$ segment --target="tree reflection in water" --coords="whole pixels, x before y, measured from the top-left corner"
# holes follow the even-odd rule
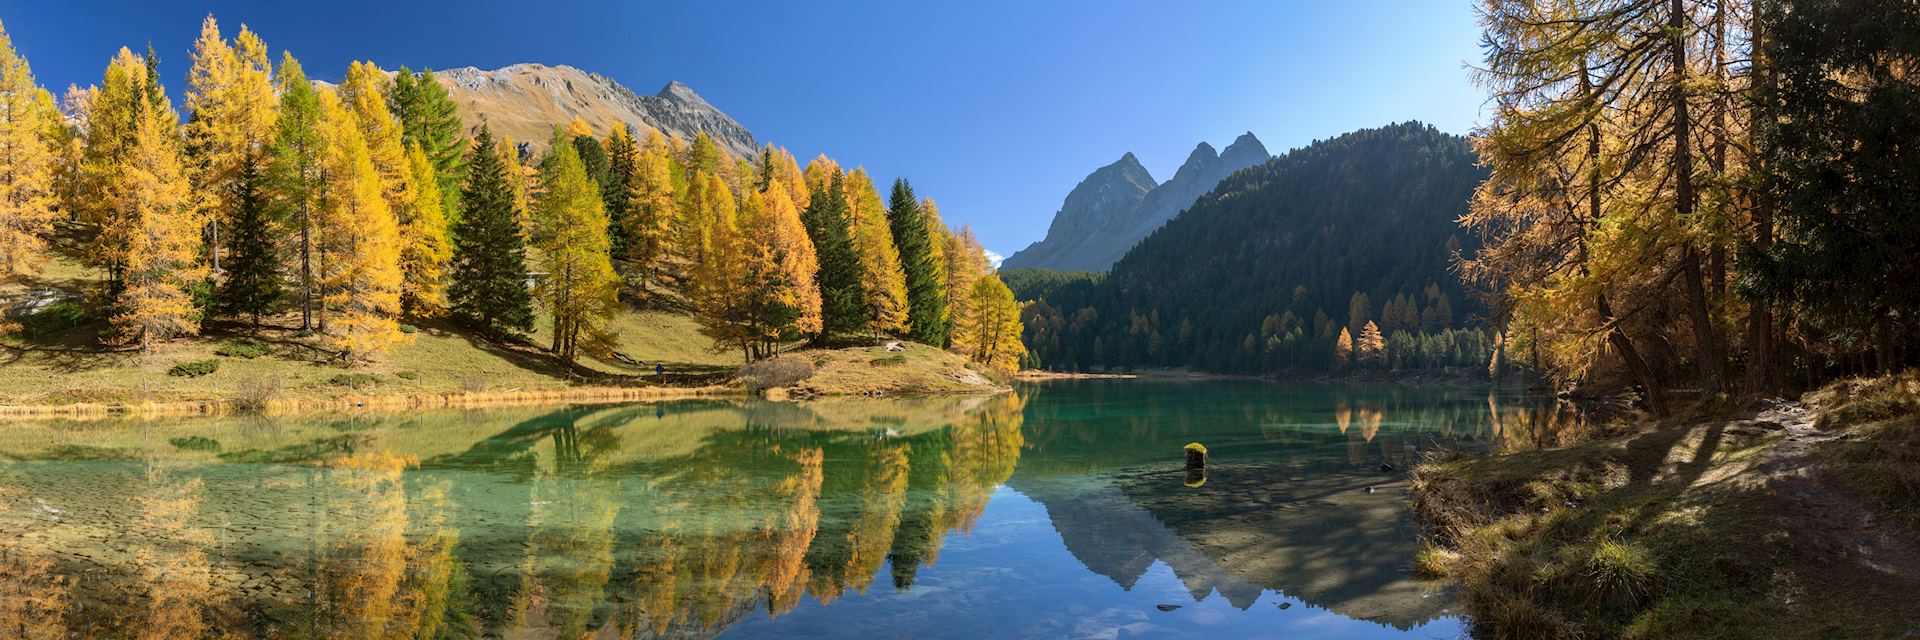
[[[1405,531],[1391,502],[1348,509],[1359,482],[1385,484],[1372,467],[1384,461],[1402,468],[1440,442],[1481,442],[1503,447],[1539,446],[1582,430],[1577,414],[1540,411],[1539,403],[1465,392],[1444,397],[1379,390],[1276,395],[1270,387],[1208,387],[1201,400],[1117,385],[1061,386],[1023,393],[959,398],[843,399],[788,403],[697,401],[658,405],[445,413],[319,421],[201,420],[153,424],[28,424],[0,436],[0,578],[0,637],[211,637],[215,632],[275,638],[692,637],[715,635],[757,612],[779,619],[803,605],[914,589],[954,535],[972,532],[1003,483],[1042,503],[1078,563],[1129,588],[1153,561],[1166,562],[1199,600],[1217,590],[1239,607],[1271,589],[1352,614],[1398,625],[1431,614],[1386,604],[1400,573],[1379,569]],[[1204,486],[1184,486],[1178,452],[1189,441],[1205,441],[1213,458]]]

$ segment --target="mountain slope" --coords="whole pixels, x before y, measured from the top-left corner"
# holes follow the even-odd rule
[[[463,124],[470,129],[485,121],[496,135],[510,135],[515,141],[541,148],[547,143],[553,126],[564,125],[578,116],[602,134],[616,123],[625,123],[644,133],[648,128],[689,139],[704,131],[722,148],[737,156],[748,157],[757,151],[757,142],[747,129],[710,104],[681,82],[671,82],[656,95],[642,96],[610,78],[568,66],[551,66],[529,63],[488,70],[466,67],[435,72],[459,108]]]
[[[1070,193],[1050,225],[1047,237],[1006,259],[1005,268],[1040,268],[1075,271],[1105,271],[1140,240],[1170,220],[1234,171],[1267,161],[1271,157],[1260,141],[1250,132],[1239,137],[1222,152],[1201,141],[1171,179],[1158,185],[1130,152],[1114,164],[1095,171]],[[1135,197],[1132,189],[1144,185],[1145,190]]]
[[[1351,323],[1355,335],[1368,320],[1377,320],[1383,333],[1406,332],[1413,345],[1388,343],[1445,366],[1478,359],[1484,336],[1457,337],[1447,330],[1460,327],[1472,311],[1451,266],[1453,251],[1471,251],[1471,237],[1455,224],[1484,175],[1463,137],[1444,134],[1424,124],[1409,123],[1356,132],[1317,143],[1233,175],[1129,251],[1105,279],[1058,287],[1027,313],[1027,342],[1042,366],[1058,369],[1147,366],[1183,366],[1219,371],[1325,370],[1332,367],[1335,335]],[[1367,296],[1356,322],[1351,311],[1356,293]],[[1431,333],[1444,342],[1422,342]]]

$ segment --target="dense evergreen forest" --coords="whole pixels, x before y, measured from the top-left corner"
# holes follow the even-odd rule
[[[1224,372],[1263,373],[1398,369],[1485,368],[1494,337],[1477,322],[1479,312],[1451,267],[1457,257],[1475,250],[1476,238],[1456,225],[1477,185],[1486,177],[1465,139],[1417,122],[1349,133],[1299,149],[1233,175],[1134,248],[1104,278],[1058,272],[1010,271],[1006,277],[1029,305],[1024,314],[1032,363],[1051,369],[1182,367]]]

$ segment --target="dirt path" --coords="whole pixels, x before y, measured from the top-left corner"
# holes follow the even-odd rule
[[[1766,453],[1757,468],[1777,494],[1783,509],[1782,517],[1793,544],[1824,565],[1853,559],[1881,572],[1901,576],[1920,576],[1920,538],[1905,524],[1880,517],[1858,493],[1819,472],[1817,453],[1824,445],[1850,439],[1855,435],[1846,431],[1826,431],[1815,426],[1817,415],[1800,403],[1780,401],[1747,423],[1756,428],[1782,431],[1786,435]]]

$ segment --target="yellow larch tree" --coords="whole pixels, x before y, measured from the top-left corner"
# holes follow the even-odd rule
[[[414,187],[411,201],[401,209],[397,219],[401,241],[401,267],[403,278],[402,309],[408,315],[420,317],[436,317],[446,312],[445,272],[452,253],[442,195],[430,159],[418,145],[409,145],[407,158]]]
[[[532,244],[540,266],[548,274],[537,282],[535,293],[552,318],[552,351],[571,365],[583,348],[589,355],[606,356],[617,346],[618,336],[608,328],[608,322],[620,312],[621,304],[618,297],[620,281],[610,262],[608,228],[609,222],[598,185],[589,177],[572,141],[573,134],[556,127],[550,151],[541,169],[541,188],[534,202]]]
[[[73,213],[93,235],[85,253],[85,263],[106,272],[106,280],[112,289],[121,285],[128,247],[128,236],[134,233],[134,224],[122,218],[114,196],[114,187],[134,146],[136,125],[147,104],[146,63],[123,46],[107,67],[101,83],[87,102],[86,135],[79,168],[78,184],[72,199]]]
[[[855,247],[866,275],[864,299],[872,330],[882,332],[900,332],[907,328],[907,295],[905,277],[898,251],[894,244],[887,218],[887,208],[871,179],[863,168],[857,168],[847,176],[846,188]]]
[[[318,270],[323,312],[322,329],[326,345],[350,362],[363,361],[391,350],[409,337],[400,331],[396,318],[401,309],[402,277],[398,228],[392,211],[383,196],[380,178],[353,114],[332,91],[321,92],[322,131],[328,144],[323,162],[323,192],[315,225],[321,257]]]
[[[660,284],[665,259],[673,253],[673,235],[678,214],[671,145],[657,130],[651,130],[643,146],[637,150],[632,180],[625,187],[631,195],[632,210],[622,221],[627,241],[627,259],[633,263],[640,276],[639,286],[644,290],[649,286]],[[624,127],[616,127],[615,133],[633,144]]]
[[[1360,332],[1355,345],[1357,358],[1360,362],[1369,366],[1382,366],[1385,362],[1385,339],[1381,331],[1375,322],[1369,320]]]
[[[119,280],[113,321],[118,342],[148,351],[157,342],[200,332],[200,313],[194,302],[192,288],[205,281],[209,273],[201,259],[201,221],[191,195],[191,186],[182,165],[178,117],[158,87],[152,98],[136,99],[131,105],[135,117],[132,140],[104,189],[110,200],[112,227],[102,231],[118,249]],[[124,49],[122,59],[145,68]]]
[[[210,15],[203,20],[200,37],[194,48],[186,98],[191,116],[185,126],[190,174],[196,186],[193,195],[206,220],[210,266],[219,271],[223,227],[230,224],[239,206],[241,176],[251,167],[258,170],[264,161],[264,148],[270,143],[277,110],[277,100],[272,83],[272,68],[265,42],[244,26],[231,43],[223,39],[215,18]]]
[[[815,277],[818,267],[818,258],[800,217],[800,213],[788,194],[795,192],[784,180],[778,180],[761,196],[760,206],[749,223],[747,269],[765,272],[765,277],[756,278],[767,287],[764,293],[772,305],[782,310],[774,317],[784,320],[791,314],[791,320],[768,324],[764,334],[770,344],[792,332],[817,333],[821,326],[820,294]]]
[[[4,25],[0,25],[0,281],[32,272],[41,255],[44,244],[42,238],[50,229],[55,216],[55,173],[59,159],[48,135],[60,115],[50,110],[50,96],[37,85],[27,62],[13,47]]]
[[[391,211],[399,211],[409,206],[414,199],[415,181],[408,162],[402,140],[403,132],[399,122],[392,113],[386,97],[391,83],[390,75],[371,62],[357,61],[351,63],[346,77],[338,88],[340,100],[351,114],[378,174],[382,196]]]
[[[1020,306],[1011,292],[997,276],[989,274],[974,278],[968,292],[968,313],[957,317],[952,339],[954,349],[983,366],[1006,373],[1017,370],[1026,352],[1021,339],[1023,328],[1020,316]]]
[[[935,236],[936,240],[944,240],[944,263],[949,316],[955,329],[962,325],[975,310],[974,284],[979,279],[990,274],[990,268],[983,249],[970,228],[964,227],[958,232],[947,231],[943,224],[942,234]],[[964,353],[956,334],[953,340],[953,351]]]

